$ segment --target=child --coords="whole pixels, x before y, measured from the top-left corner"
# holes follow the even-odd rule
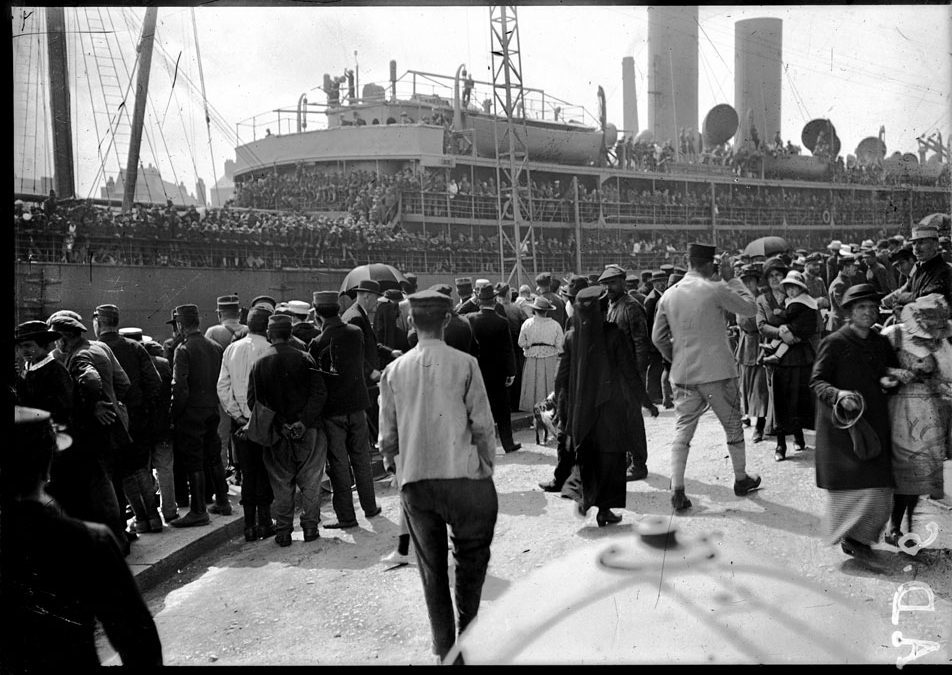
[[[802,273],[795,271],[789,271],[782,284],[787,296],[785,303],[786,324],[793,335],[801,340],[809,339],[816,331],[817,323],[817,311],[818,307],[815,299],[809,295]],[[762,345],[770,355],[763,358],[761,362],[765,365],[777,366],[780,362],[791,346],[780,339],[774,339]]]

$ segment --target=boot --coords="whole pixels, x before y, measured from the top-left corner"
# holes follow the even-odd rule
[[[214,492],[215,500],[215,504],[209,508],[209,512],[221,515],[232,515],[232,508],[228,496],[228,485],[225,476],[224,466],[218,461],[209,468],[209,472]]]
[[[248,505],[243,505],[244,519],[244,534],[246,542],[253,542],[258,540],[258,530],[256,526],[256,507],[253,505]]]
[[[259,538],[264,539],[268,538],[274,535],[274,524],[271,516],[270,505],[257,505],[257,529]]]
[[[190,491],[190,511],[183,517],[179,518],[169,524],[173,527],[188,527],[208,524],[210,520],[206,507],[204,491],[205,483],[205,478],[204,471],[196,471],[188,474],[188,479]]]

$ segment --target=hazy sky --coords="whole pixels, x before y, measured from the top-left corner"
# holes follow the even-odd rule
[[[146,124],[153,130],[143,145],[143,162],[159,164],[167,181],[174,175],[192,191],[197,173],[211,186],[225,159],[234,157],[235,124],[258,115],[259,138],[265,125],[277,131],[275,108],[294,108],[301,93],[314,104],[327,101],[320,87],[324,73],[340,74],[358,59],[360,83],[388,84],[390,59],[396,59],[398,76],[408,69],[450,75],[463,63],[477,79],[491,80],[489,7],[227,7],[208,4],[195,9],[205,84],[214,122],[211,152],[205,128],[190,8],[160,7],[151,85],[152,107]],[[888,151],[916,151],[915,136],[939,130],[946,139],[952,131],[952,10],[947,6],[813,6],[704,6],[699,10],[699,121],[715,103],[733,103],[734,22],[745,18],[774,17],[783,19],[782,135],[798,144],[800,131],[808,119],[828,116],[836,125],[845,154],[884,124]],[[641,128],[647,124],[647,11],[644,6],[520,6],[518,16],[524,84],[597,113],[596,87],[605,88],[609,121],[622,128],[621,58],[635,57]],[[116,175],[120,160],[108,153],[110,120],[96,85],[100,75],[89,57],[79,57],[100,34],[71,35],[78,194],[86,196],[98,174],[98,153],[106,154],[106,175]],[[43,138],[45,89],[33,73],[44,60],[45,35],[14,38],[16,173],[51,175]],[[68,28],[93,31],[98,21],[113,33],[125,56],[119,78],[128,83],[143,7],[108,10],[67,8]],[[23,8],[13,8],[13,35],[42,30],[42,11],[24,18]],[[242,142],[251,141],[251,126],[241,127]],[[94,124],[92,108],[100,112]],[[218,168],[212,172],[212,153]]]

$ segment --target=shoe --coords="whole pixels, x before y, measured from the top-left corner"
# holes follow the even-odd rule
[[[151,530],[148,520],[139,520],[137,519],[134,524],[134,530],[130,530],[130,532],[139,533],[147,533]]]
[[[265,524],[263,525],[258,525],[257,530],[257,534],[259,539],[264,539],[269,538],[275,534],[272,524]]]
[[[844,538],[841,542],[841,550],[846,554],[851,556],[866,567],[875,572],[887,572],[888,568],[883,561],[879,559],[875,551],[868,545],[849,538]]]
[[[756,430],[752,437],[752,442],[754,443],[758,443],[763,441],[764,440],[764,436],[762,431]]]
[[[515,452],[521,449],[521,443],[516,443],[511,446],[512,447],[506,448],[504,448],[504,449],[506,453],[510,453]]]
[[[601,511],[596,515],[596,520],[598,527],[604,527],[611,524],[617,524],[622,520],[622,516],[609,510],[603,512]]]
[[[759,488],[762,480],[760,476],[747,474],[745,478],[734,483],[734,492],[736,496],[744,496]]]
[[[365,517],[369,519],[374,517],[378,515],[382,512],[382,508],[378,505],[376,508],[369,512],[365,512]]]
[[[330,523],[324,526],[327,529],[348,529],[357,527],[358,525],[357,521],[340,523],[339,521]]]
[[[745,417],[741,420],[743,426],[750,427],[751,423],[749,417]]]
[[[177,511],[173,513],[165,516],[163,516],[166,523],[170,523],[180,517]]]
[[[244,532],[245,542],[254,542],[259,539],[258,532],[258,528],[254,526],[249,527],[245,527]]]
[[[211,513],[226,516],[231,515],[233,511],[231,504],[228,502],[220,504],[216,503],[208,507],[208,511]]]
[[[160,533],[164,530],[164,526],[161,518],[150,518],[148,522],[149,530],[148,528],[147,532],[152,533]]]
[[[785,457],[786,447],[778,445],[775,449],[774,456],[774,461],[779,462],[784,461]]]
[[[797,452],[801,452],[805,451],[806,447],[805,443],[795,443],[794,446],[794,450]]]
[[[318,528],[316,526],[312,528],[306,528],[303,530],[304,534],[304,542],[310,542],[315,540],[320,537]]]
[[[561,485],[556,484],[554,480],[538,484],[541,489],[546,492],[561,492]]]
[[[884,542],[889,545],[899,548],[899,540],[904,536],[902,531],[898,529],[894,529],[884,535]]]
[[[397,550],[395,550],[381,558],[381,562],[394,565],[408,565],[412,564],[412,560],[409,554],[402,554]]]
[[[648,475],[648,471],[646,467],[638,468],[630,467],[626,472],[626,482],[636,481],[645,479]]]
[[[176,528],[206,525],[210,523],[210,519],[207,512],[200,513],[196,513],[193,511],[189,511],[186,515],[177,519],[169,525]]]
[[[677,511],[683,511],[692,507],[692,503],[686,496],[683,488],[679,489],[675,489],[672,494],[671,501],[673,508]]]
[[[137,532],[130,530],[125,530],[125,536],[126,540],[131,543],[131,542],[135,541],[139,538]]]
[[[283,547],[287,547],[291,545],[292,538],[290,532],[280,532],[275,535],[275,541],[278,546]]]

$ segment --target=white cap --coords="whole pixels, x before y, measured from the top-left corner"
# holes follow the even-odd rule
[[[307,302],[296,300],[287,302],[287,310],[295,314],[306,315],[311,310],[311,305]]]

